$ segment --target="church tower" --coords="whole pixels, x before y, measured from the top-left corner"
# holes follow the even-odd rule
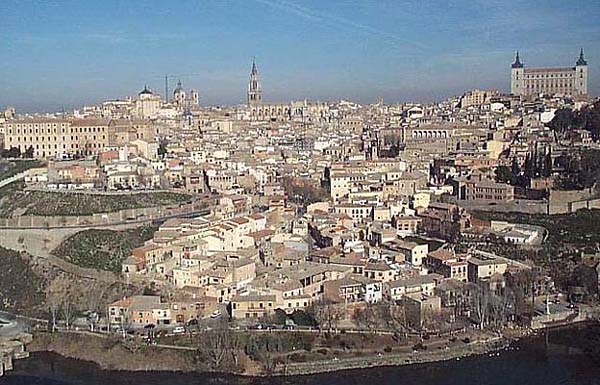
[[[183,106],[185,102],[186,96],[184,89],[183,89],[181,81],[179,80],[175,89],[173,93],[173,103],[179,106]]]
[[[584,52],[582,47],[581,49],[579,59],[577,60],[575,68],[576,74],[575,87],[580,95],[587,95],[588,91],[588,85],[587,87],[588,79],[588,67],[587,62],[584,57]]]
[[[511,66],[511,94],[516,95],[521,95],[525,93],[524,67],[520,60],[519,53],[517,50],[516,54],[515,61]]]
[[[262,94],[260,81],[258,73],[254,59],[253,59],[251,72],[250,76],[250,80],[248,85],[247,98],[247,103],[249,107],[260,105],[262,102]]]

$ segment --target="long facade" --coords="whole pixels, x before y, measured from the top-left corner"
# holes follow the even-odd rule
[[[5,125],[5,142],[4,147],[8,149],[12,147],[18,148],[23,152],[32,147],[34,151],[34,157],[39,158],[57,157],[63,154],[69,154],[88,155],[100,152],[108,143],[108,120],[100,119],[74,119],[70,120],[55,118],[26,118],[6,121]]]
[[[543,94],[558,94],[576,96],[583,96],[588,94],[588,67],[584,55],[583,50],[581,50],[579,58],[574,67],[533,68],[526,68],[520,60],[518,51],[515,60],[511,67],[511,92],[513,95],[526,96]]]
[[[67,119],[51,117],[28,117],[8,120],[4,124],[4,148],[9,149],[13,147],[19,148],[21,152],[25,152],[31,147],[34,151],[34,158],[55,158],[64,155],[74,155],[85,156],[100,153],[108,146],[121,146],[138,139],[153,142],[155,135],[155,129],[150,122],[143,120],[115,119]]]

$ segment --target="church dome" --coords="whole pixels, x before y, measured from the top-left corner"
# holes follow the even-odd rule
[[[143,90],[139,92],[139,95],[150,95],[154,94],[147,88],[147,85],[145,85]]]
[[[174,91],[175,95],[176,93],[180,93],[184,92],[181,82],[182,81],[178,81],[177,87],[176,87]]]

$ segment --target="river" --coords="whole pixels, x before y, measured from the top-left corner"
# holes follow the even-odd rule
[[[549,331],[514,343],[510,349],[494,354],[444,362],[417,365],[356,370],[316,375],[284,378],[256,379],[198,374],[155,372],[150,373],[105,371],[90,363],[67,359],[52,353],[35,353],[28,359],[16,361],[14,370],[0,380],[1,385],[184,385],[331,385],[398,385],[542,385],[600,385],[600,363],[597,351],[593,354],[587,349],[600,344],[600,325],[596,325]]]

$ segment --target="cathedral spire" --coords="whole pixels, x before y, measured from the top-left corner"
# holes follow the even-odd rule
[[[515,61],[512,65],[512,68],[523,68],[523,65],[520,60],[519,53],[517,50],[516,53]]]
[[[578,61],[576,63],[577,66],[586,66],[587,64],[587,63],[584,57],[584,53],[583,48],[581,48],[580,53],[580,55]]]
[[[252,67],[250,76],[250,80],[248,86],[247,98],[248,106],[256,106],[261,104],[262,100],[262,94],[260,81],[256,64],[254,56],[252,62]]]
[[[256,66],[255,58],[253,55],[252,66],[251,75],[257,75],[258,73]]]

